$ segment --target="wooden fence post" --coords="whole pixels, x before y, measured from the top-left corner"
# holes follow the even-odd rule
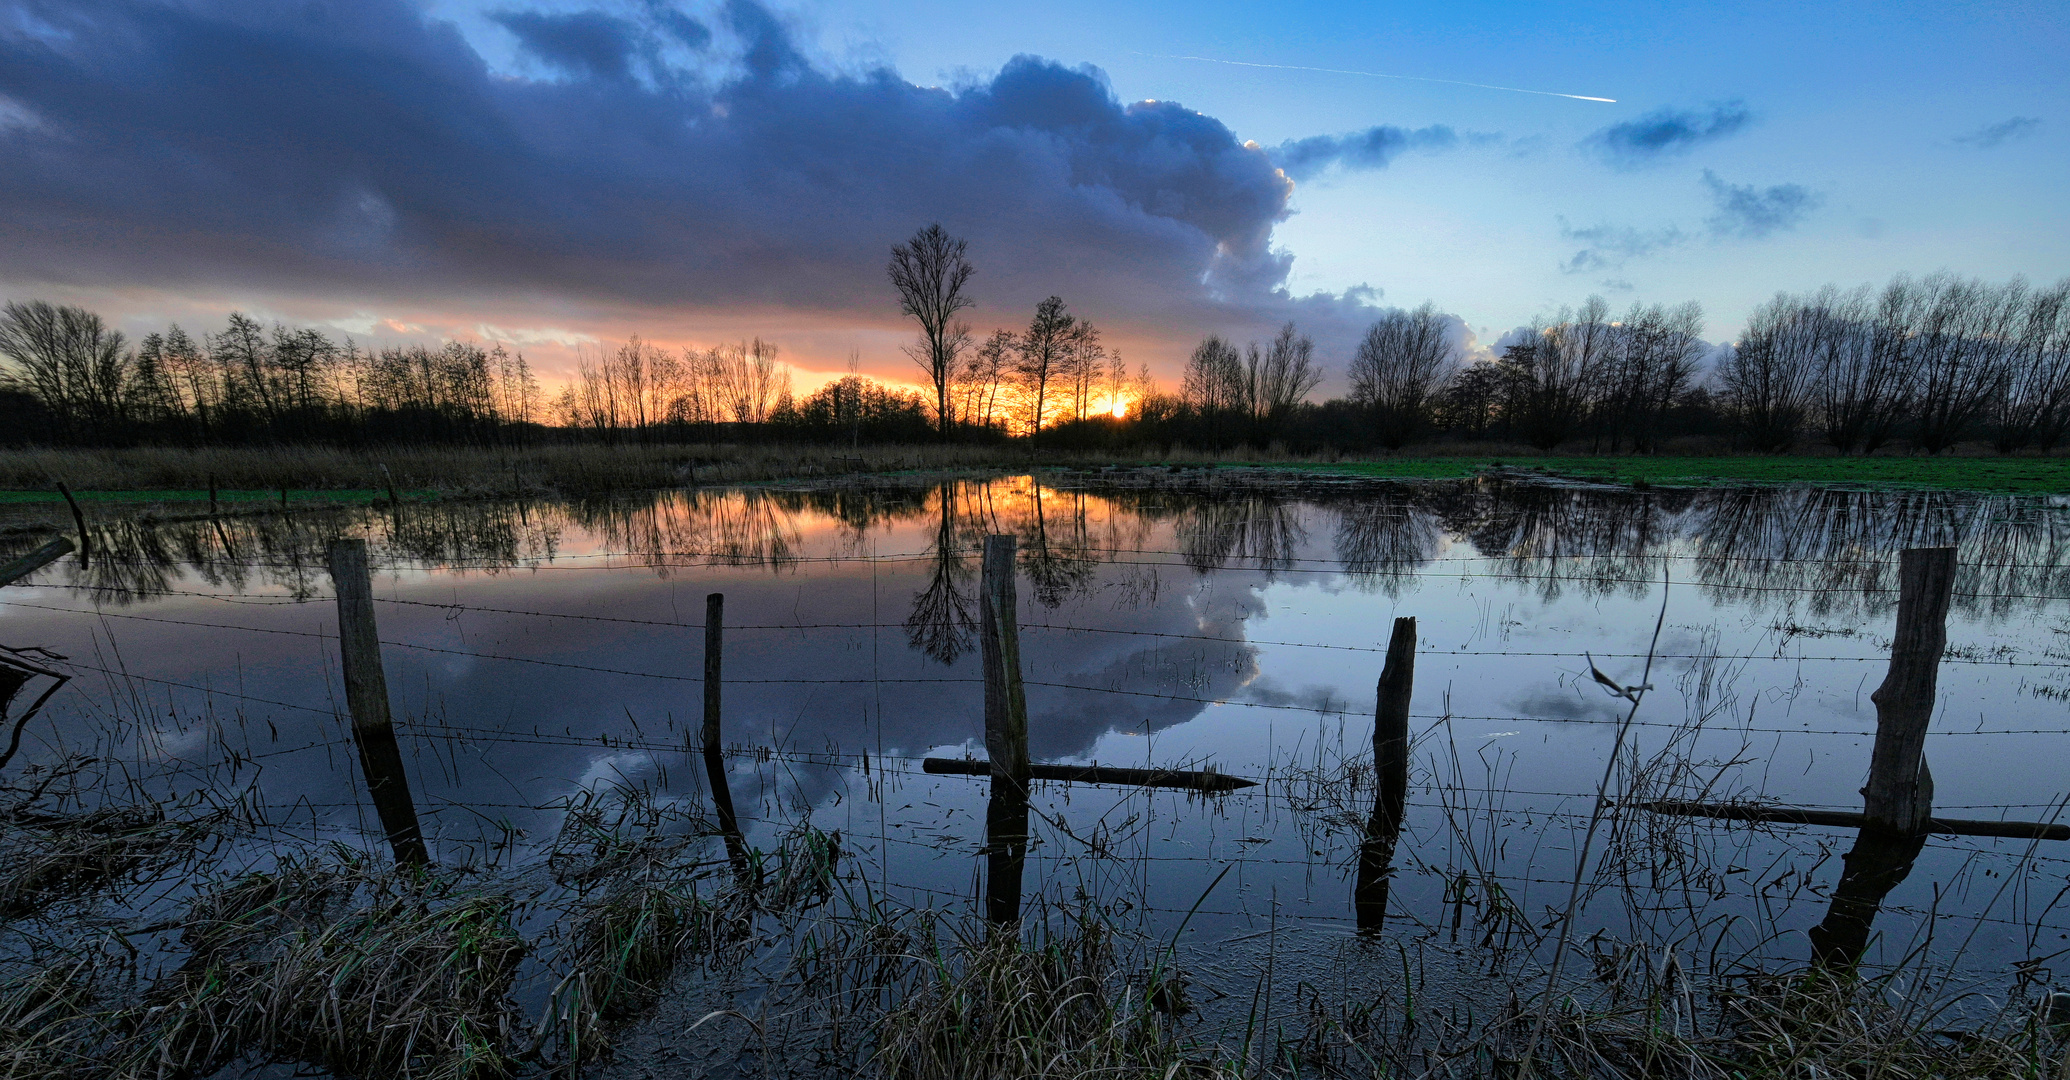
[[[1028,837],[1029,757],[1026,704],[1019,657],[1015,579],[1015,539],[1010,535],[987,536],[983,553],[980,598],[980,630],[984,680],[986,744],[991,768],[991,793],[987,813],[987,915],[994,925],[1017,924]]]
[[[1391,863],[1405,811],[1409,750],[1409,722],[1417,631],[1414,617],[1396,618],[1383,669],[1378,681],[1373,742],[1376,779],[1375,801],[1361,847],[1354,896],[1356,923],[1360,931],[1377,931],[1383,925],[1388,898]]]
[[[1865,827],[1905,835],[1927,831],[1932,811],[1932,781],[1923,753],[1925,736],[1936,700],[1938,664],[1946,643],[1946,625],[1956,567],[1955,547],[1906,549],[1900,556],[1900,597],[1890,665],[1885,681],[1870,697],[1877,707],[1878,721],[1867,786],[1863,787]]]
[[[705,628],[704,685],[704,707],[701,736],[703,761],[719,826],[730,860],[738,872],[746,869],[746,850],[733,803],[722,755],[722,729],[721,720],[724,593],[708,593]]]
[[[372,601],[366,541],[360,539],[340,539],[327,545],[327,560],[337,598],[342,662],[346,694],[364,775],[380,821],[398,864],[419,867],[429,861],[394,732]]]
[[[81,507],[67,485],[62,481],[56,481],[56,487],[67,504],[74,519],[79,541],[79,566],[82,571],[90,568],[92,553],[92,539]]]

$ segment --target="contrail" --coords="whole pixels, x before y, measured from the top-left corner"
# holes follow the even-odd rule
[[[1378,78],[1429,82],[1556,97],[1592,102],[1615,103],[1617,99],[1519,88],[1446,79],[1307,66],[1246,62],[1196,56],[1181,56],[1140,53],[1134,54],[1158,58],[1206,62],[1245,67],[1320,72]]]

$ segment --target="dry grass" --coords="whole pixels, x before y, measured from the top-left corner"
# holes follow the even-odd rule
[[[371,873],[351,862],[319,869],[290,865],[275,873],[251,876],[195,903],[186,931],[192,952],[186,963],[154,984],[114,1076],[163,1078],[204,1076],[240,1059],[301,1062],[345,1076],[472,1080],[508,1075],[515,1065],[507,1050],[521,1021],[508,995],[526,944],[510,926],[511,901],[499,896],[436,897],[414,882]],[[342,914],[334,914],[350,898],[363,898]]]
[[[219,815],[171,820],[159,808],[113,808],[73,815],[21,816],[0,825],[0,920],[10,920],[33,914],[58,901],[91,893],[156,865],[174,861],[198,843]]]

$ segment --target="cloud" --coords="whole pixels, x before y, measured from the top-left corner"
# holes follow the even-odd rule
[[[1994,148],[2008,142],[2023,139],[2033,134],[2042,122],[2038,117],[2015,116],[2003,121],[1987,125],[1966,134],[1955,136],[1953,141],[1984,149]]]
[[[1662,108],[1632,120],[1602,128],[1582,141],[1582,147],[1595,153],[1614,166],[1627,168],[1640,166],[1735,134],[1751,122],[1752,115],[1742,102],[1714,103],[1705,110]]]
[[[1358,297],[1287,292],[1291,256],[1271,243],[1292,189],[1264,150],[1239,140],[1222,122],[1170,102],[1118,103],[1099,70],[1018,55],[988,79],[952,88],[919,87],[887,69],[835,72],[809,62],[778,18],[749,0],[729,0],[717,12],[730,55],[685,54],[710,43],[711,31],[662,4],[613,7],[610,13],[503,9],[494,17],[552,77],[535,79],[493,70],[453,25],[430,18],[414,0],[0,0],[19,14],[0,18],[0,95],[36,122],[0,131],[0,281],[317,293],[365,307],[388,299],[447,305],[516,297],[609,310],[788,311],[895,322],[883,265],[891,245],[932,220],[969,239],[982,303],[1017,313],[1054,291],[1090,313],[1170,327],[1268,325],[1289,317],[1313,323],[1319,339],[1355,335],[1367,309]],[[1386,150],[1342,151],[1361,163]]]
[[[1749,239],[1764,238],[1778,232],[1794,229],[1823,200],[1801,184],[1783,184],[1761,189],[1751,185],[1735,185],[1722,181],[1709,169],[1703,171],[1703,182],[1711,193],[1717,212],[1705,222],[1715,236]]]
[[[1649,230],[1634,227],[1603,224],[1579,229],[1571,227],[1564,218],[1559,218],[1561,238],[1584,245],[1560,264],[1561,271],[1568,274],[1591,273],[1615,270],[1631,259],[1644,257],[1685,244],[1691,237],[1673,224]]]
[[[1396,157],[1409,150],[1439,151],[1452,149],[1460,144],[1460,138],[1449,126],[1435,125],[1413,130],[1382,124],[1358,133],[1337,136],[1317,136],[1284,142],[1271,154],[1272,160],[1291,178],[1304,181],[1334,164],[1347,171],[1383,169]]]
[[[638,28],[628,21],[592,11],[558,14],[529,11],[505,11],[491,14],[491,18],[513,33],[529,53],[569,74],[609,79],[629,77]]]

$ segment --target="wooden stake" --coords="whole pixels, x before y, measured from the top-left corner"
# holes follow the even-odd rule
[[[982,660],[984,667],[986,743],[994,777],[1006,776],[1025,789],[1029,776],[1027,714],[1018,646],[1015,564],[1016,541],[1012,535],[994,535],[986,537],[982,563],[980,605]]]
[[[78,536],[80,569],[85,570],[90,568],[92,549],[92,542],[81,507],[65,483],[57,480],[56,486],[67,503],[74,518]]]
[[[739,826],[722,755],[722,726],[721,721],[724,594],[708,593],[705,629],[704,684],[704,709],[701,734],[702,754],[718,824],[729,855],[737,871],[744,871],[747,865],[745,845]]]
[[[1360,931],[1377,931],[1383,924],[1388,897],[1391,863],[1405,811],[1409,749],[1409,715],[1413,684],[1417,621],[1412,617],[1396,618],[1383,669],[1377,684],[1375,726],[1373,736],[1376,783],[1375,801],[1362,843],[1354,894],[1355,920]]]
[[[1028,839],[1028,787],[1030,775],[1026,704],[1019,657],[1015,579],[1015,539],[1010,535],[987,536],[983,553],[980,598],[980,631],[985,684],[986,741],[991,770],[991,791],[987,812],[987,917],[996,927],[1017,924]]]
[[[1867,827],[1909,836],[1927,830],[1932,808],[1932,780],[1923,755],[1924,739],[1936,700],[1938,664],[1946,643],[1945,621],[1949,609],[1956,567],[1954,547],[1907,549],[1901,555],[1899,608],[1889,670],[1883,683],[1871,696],[1879,716],[1867,785],[1862,790]]]
[[[398,865],[421,866],[429,861],[394,732],[372,601],[366,542],[362,539],[340,539],[327,545],[327,561],[336,591],[345,689],[364,774],[380,821]]]

